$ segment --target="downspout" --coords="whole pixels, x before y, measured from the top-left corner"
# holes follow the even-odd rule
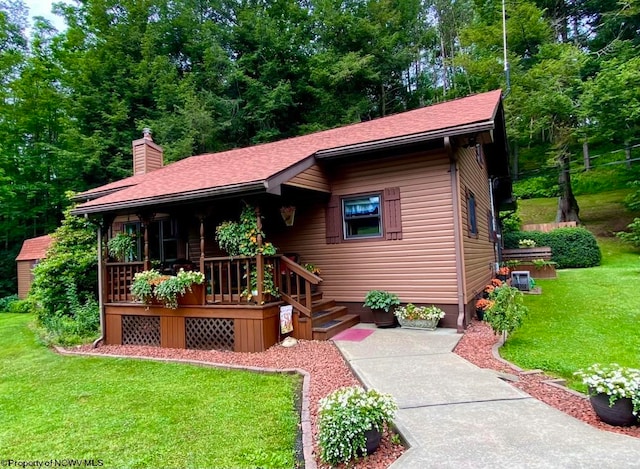
[[[101,332],[100,337],[95,340],[92,345],[92,348],[96,348],[99,343],[104,340],[105,334],[105,327],[104,329],[105,322],[104,313],[103,290],[103,256],[102,243],[103,245],[102,227],[100,223],[97,230],[97,234],[98,246],[97,250],[98,258],[98,299],[99,309],[100,331]]]
[[[464,333],[465,306],[464,299],[465,283],[462,256],[463,249],[461,239],[460,214],[460,202],[458,178],[457,168],[455,156],[449,137],[444,137],[444,145],[450,161],[450,171],[453,205],[453,216],[454,236],[455,250],[456,276],[458,289],[457,290],[458,315],[457,320],[457,333]]]
[[[494,256],[495,260],[494,267],[494,272],[498,271],[501,258],[500,248],[498,240],[498,235],[496,219],[495,207],[493,190],[493,186],[495,178],[489,178],[489,191],[490,197],[491,217],[492,229],[495,236],[495,240],[493,241],[494,247]]]

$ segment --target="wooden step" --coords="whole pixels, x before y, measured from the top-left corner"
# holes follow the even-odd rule
[[[320,326],[324,323],[335,319],[344,315],[347,311],[346,307],[342,306],[333,306],[326,309],[321,310],[313,312],[312,315],[313,327]]]
[[[343,315],[330,320],[318,326],[313,327],[312,331],[314,340],[327,340],[339,333],[359,323],[359,316],[355,314],[343,314]],[[344,309],[345,312],[347,310],[343,307],[338,307]]]
[[[331,299],[320,299],[313,302],[311,312],[313,313],[334,308],[336,305],[335,300]]]

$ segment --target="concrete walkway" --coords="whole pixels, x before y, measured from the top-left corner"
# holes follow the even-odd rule
[[[336,344],[364,385],[391,394],[396,398],[399,408],[394,422],[411,447],[391,468],[609,468],[640,467],[640,439],[598,430],[539,401],[501,380],[491,371],[479,368],[451,352],[461,337],[452,329],[425,331],[405,329],[378,329],[368,324],[358,324],[355,328],[374,328],[374,333],[359,342],[336,340]]]

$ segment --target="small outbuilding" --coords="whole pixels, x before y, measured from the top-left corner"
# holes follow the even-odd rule
[[[33,281],[33,268],[38,262],[45,258],[48,249],[52,241],[51,235],[42,236],[25,240],[22,246],[21,250],[16,259],[17,267],[18,289],[18,295],[20,299],[26,298]]]

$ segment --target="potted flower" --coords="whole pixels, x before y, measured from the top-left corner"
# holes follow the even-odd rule
[[[598,417],[604,422],[616,426],[627,426],[637,424],[640,410],[640,370],[621,366],[617,364],[606,366],[595,364],[585,369],[577,371],[575,375],[581,377],[583,383],[587,385],[591,404]]]
[[[493,301],[485,298],[481,298],[476,301],[475,307],[476,305],[476,315],[478,319],[478,320],[482,321],[484,318],[484,314],[487,309],[493,304]]]
[[[133,296],[144,303],[151,304],[154,300],[168,308],[173,309],[177,308],[179,298],[185,295],[189,292],[193,293],[193,289],[195,285],[203,285],[205,276],[200,272],[179,270],[176,276],[164,275],[160,274],[157,270],[152,270],[136,273],[130,289]],[[204,290],[200,290],[200,294],[196,294],[195,304],[202,304]]]
[[[107,243],[107,248],[109,255],[118,262],[124,262],[131,261],[135,258],[136,250],[136,241],[133,235],[122,232],[121,231],[111,238]]]
[[[373,453],[379,445],[384,425],[390,423],[397,409],[397,404],[391,395],[381,393],[373,389],[367,390],[357,386],[339,388],[319,401],[318,417],[320,456],[326,462],[333,465],[343,462],[347,462],[361,455]]]
[[[445,315],[444,311],[438,308],[434,305],[430,306],[417,306],[411,303],[395,309],[394,313],[403,327],[417,328],[431,330],[435,330],[440,319],[442,319]]]
[[[391,327],[395,326],[395,317],[393,313],[393,309],[400,304],[400,300],[396,294],[380,290],[371,290],[366,294],[365,299],[364,306],[371,308],[373,315],[374,323],[379,327]]]
[[[510,268],[506,266],[502,266],[504,267],[501,267],[497,270],[496,275],[497,279],[498,279],[504,282],[505,281],[509,278],[510,272]]]
[[[263,297],[263,302],[271,299],[280,297],[279,289],[275,284],[273,273],[273,264],[265,264],[263,272],[263,287],[262,291]],[[254,266],[251,270],[249,277],[249,284],[241,293],[241,298],[246,298],[249,303],[258,295],[257,276],[257,270]],[[247,279],[247,273],[242,277]]]
[[[304,265],[303,263],[303,268],[309,272],[315,275],[320,275],[321,271],[320,270],[315,264],[311,263],[305,263]]]

